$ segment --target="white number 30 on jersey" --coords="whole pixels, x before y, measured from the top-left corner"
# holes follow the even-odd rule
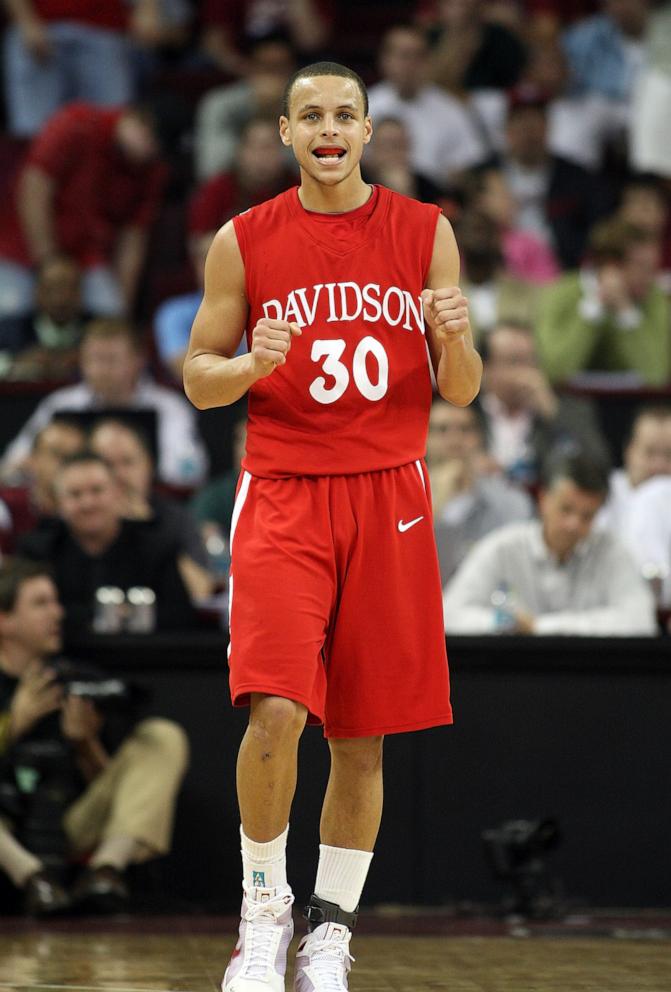
[[[332,404],[342,397],[349,385],[350,375],[347,365],[341,359],[346,347],[346,341],[341,339],[315,340],[312,345],[311,356],[312,361],[317,362],[323,359],[321,367],[325,374],[314,379],[310,385],[309,392],[316,401],[322,404]],[[382,344],[376,339],[367,335],[360,341],[355,350],[352,361],[352,377],[357,388],[363,397],[371,401],[379,401],[387,393],[389,366],[388,357]],[[378,367],[377,382],[372,382],[367,370],[366,361],[368,355],[373,355]],[[325,376],[331,377],[332,382],[328,384]]]

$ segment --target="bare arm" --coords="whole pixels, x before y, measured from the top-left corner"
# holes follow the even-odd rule
[[[432,260],[423,297],[427,339],[440,395],[445,399],[459,406],[468,405],[478,393],[482,374],[482,361],[474,346],[468,315],[467,302],[458,289],[459,267],[459,254],[452,229],[448,221],[441,215],[437,224]]]
[[[136,226],[130,226],[122,229],[118,237],[115,252],[115,270],[121,289],[126,310],[130,310],[135,300],[138,282],[145,258],[147,239],[147,233],[143,228]]]
[[[20,177],[17,199],[17,206],[25,237],[33,260],[38,263],[58,251],[54,229],[53,212],[54,182],[43,170],[35,166],[27,166]]]
[[[184,388],[189,399],[199,410],[228,405],[241,398],[257,380],[271,374],[277,366],[285,363],[293,335],[301,333],[298,327],[285,321],[266,319],[259,320],[253,331],[251,349],[248,354],[234,357],[247,323],[249,307],[246,297],[244,268],[233,223],[229,222],[215,236],[206,261],[204,297],[193,324],[190,342],[183,368]]]

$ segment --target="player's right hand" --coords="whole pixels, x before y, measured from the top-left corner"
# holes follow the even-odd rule
[[[281,320],[269,318],[261,318],[253,329],[250,353],[254,372],[261,378],[270,375],[277,367],[286,363],[293,336],[300,336],[302,332],[298,324]]]

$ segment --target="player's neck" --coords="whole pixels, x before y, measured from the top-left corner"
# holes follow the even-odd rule
[[[359,172],[348,177],[345,181],[332,186],[327,186],[320,183],[304,172],[301,176],[301,184],[298,193],[302,206],[309,211],[324,213],[343,213],[355,210],[365,204],[370,198],[372,194],[372,187],[363,181]]]

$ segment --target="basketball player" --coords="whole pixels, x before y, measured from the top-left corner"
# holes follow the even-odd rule
[[[223,981],[224,992],[281,992],[293,928],[285,859],[289,814],[295,788],[297,744],[306,722],[323,723],[331,754],[331,770],[321,817],[321,842],[315,891],[305,911],[310,931],[297,950],[296,992],[339,992],[347,988],[350,940],[382,813],[382,737],[451,722],[440,585],[424,456],[431,395],[427,343],[441,396],[459,405],[469,404],[479,389],[482,362],[473,347],[466,302],[458,288],[458,254],[451,228],[436,208],[362,182],[359,162],[372,133],[364,84],[353,71],[331,62],[302,68],[289,82],[279,127],[282,143],[292,147],[300,167],[301,185],[236,217],[217,233],[207,259],[205,297],[194,324],[184,375],[187,395],[199,409],[230,404],[249,391],[248,439],[232,522],[230,686],[234,705],[250,704],[250,721],[239,752],[237,771],[244,879],[240,937]],[[233,357],[245,330],[250,354]]]

